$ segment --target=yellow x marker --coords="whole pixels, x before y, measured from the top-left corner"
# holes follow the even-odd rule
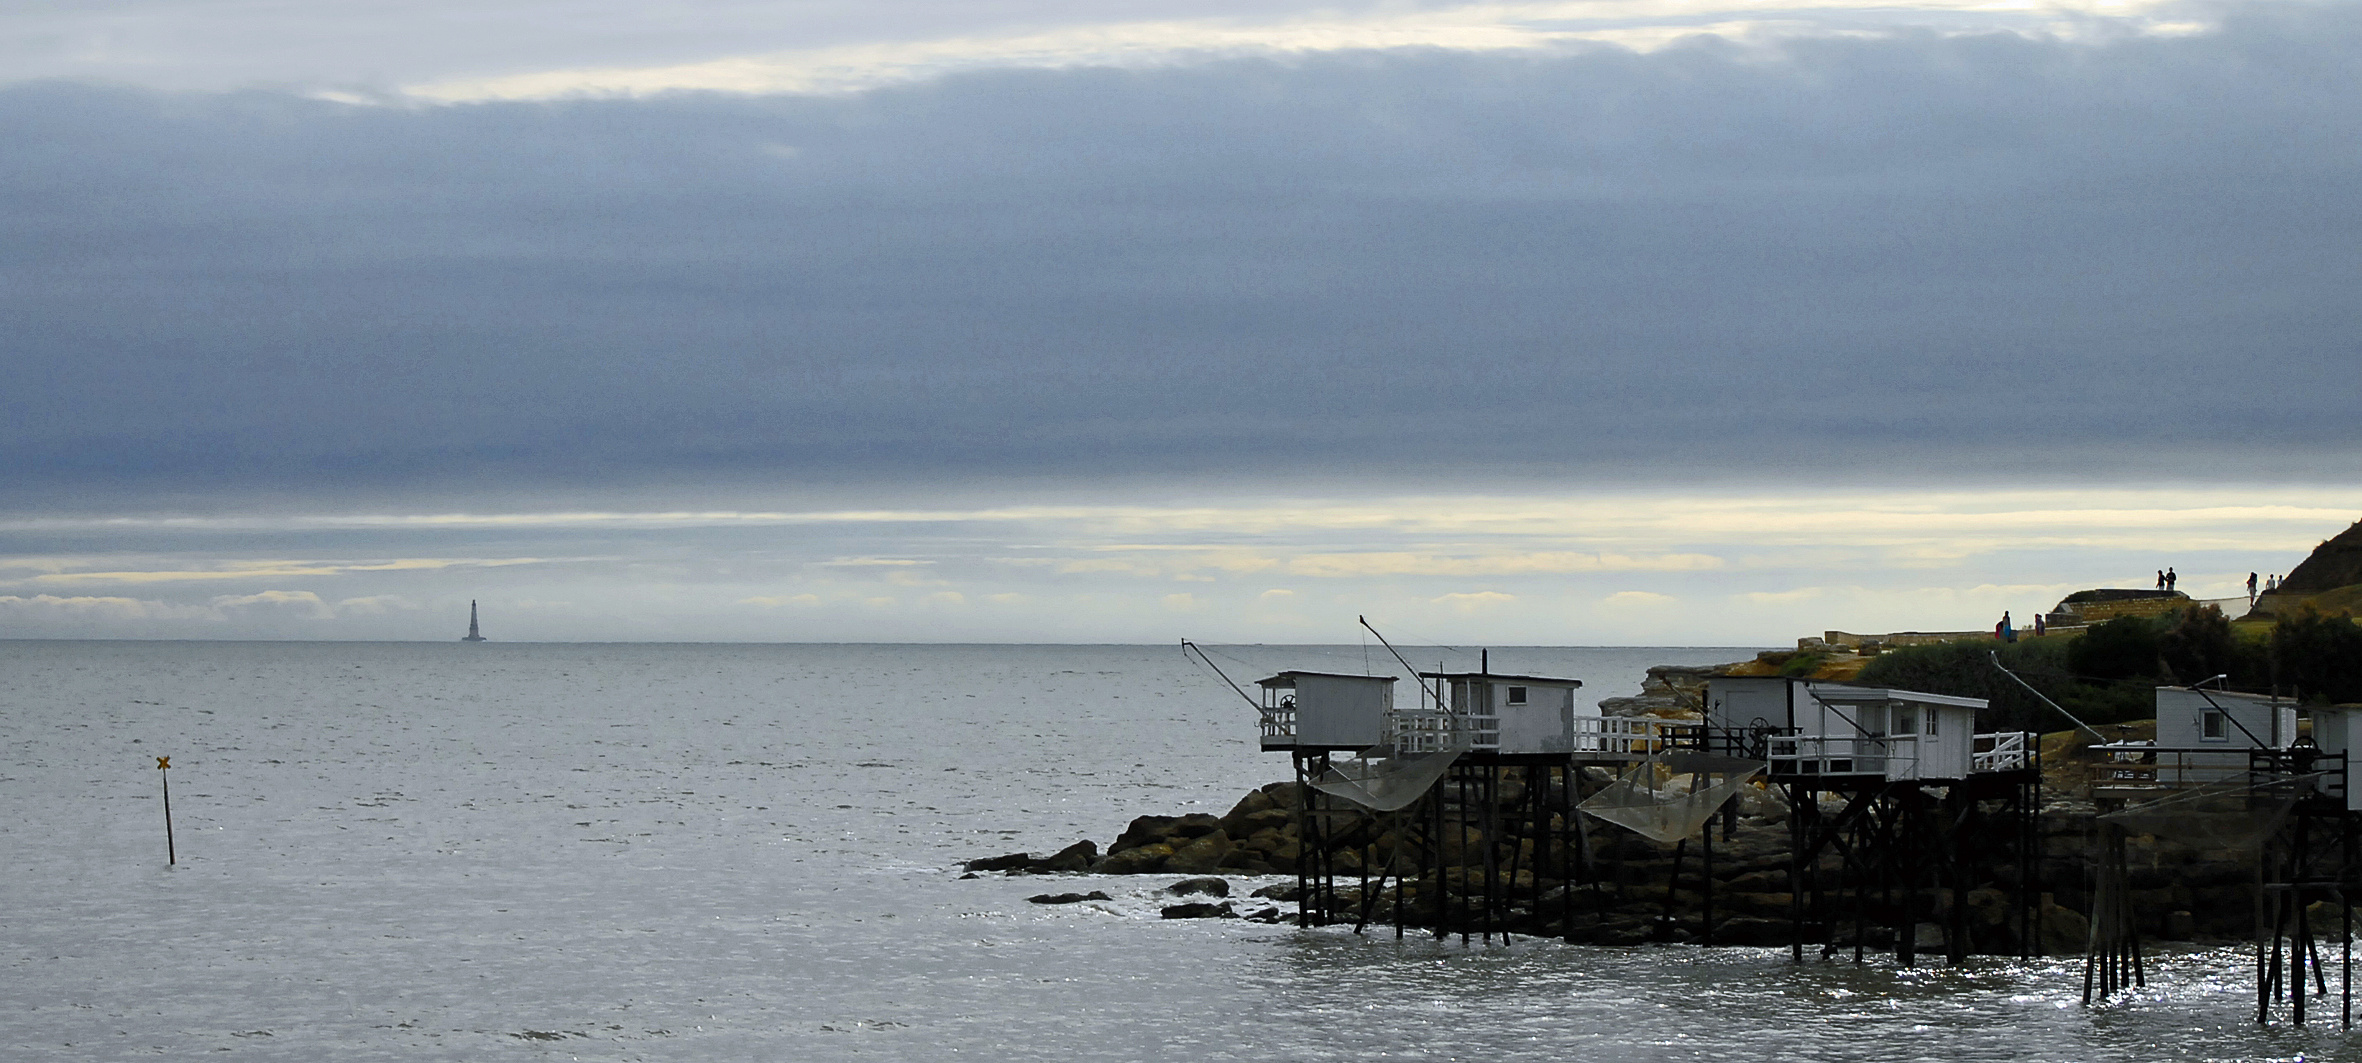
[[[168,757],[157,757],[157,766],[159,770],[165,770],[170,768]]]

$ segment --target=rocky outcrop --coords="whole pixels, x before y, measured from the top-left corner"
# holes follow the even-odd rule
[[[2280,585],[2280,592],[2285,595],[2305,595],[2316,594],[2355,584],[2362,584],[2362,522],[2358,522],[2318,546],[2284,577]]]
[[[1649,668],[1638,696],[1604,698],[1598,703],[1602,714],[1615,717],[1657,716],[1662,717],[1696,716],[1703,713],[1706,682],[1711,678],[1722,673],[1723,666],[1660,665]]]
[[[1067,847],[1049,857],[1037,859],[1027,852],[1015,853],[966,861],[961,869],[971,874],[994,872],[1017,874],[1079,873],[1091,870],[1098,862],[1098,848],[1095,842],[1084,840]]]
[[[1703,938],[1709,874],[1697,838],[1678,851],[1602,823],[1590,823],[1586,881],[1567,882],[1566,852],[1553,841],[1548,862],[1538,868],[1535,840],[1463,826],[1441,839],[1442,873],[1432,852],[1418,851],[1416,868],[1392,864],[1395,845],[1408,843],[1370,821],[1334,820],[1327,861],[1339,890],[1334,909],[1389,923],[1399,902],[1407,924],[1433,926],[1440,912],[1456,926],[1483,923],[1487,855],[1495,868],[1492,929],[1605,945],[1693,941]],[[1245,914],[1225,902],[1233,888],[1225,873],[1290,874],[1303,854],[1293,783],[1275,783],[1246,794],[1227,815],[1141,816],[1086,870],[1096,874],[1186,874],[1159,891],[1177,900],[1164,909],[1167,918],[1290,919],[1301,892],[1292,882],[1255,889],[1256,899],[1292,905]],[[2144,938],[2167,941],[2235,941],[2251,935],[2253,856],[2196,849],[2173,839],[2137,835],[2127,845],[2131,900]],[[1716,828],[1711,873],[1712,940],[1719,944],[1786,945],[1792,929],[1788,809],[1778,788],[1748,787],[1735,800],[1730,833]],[[2080,954],[2090,908],[2096,808],[2077,791],[2099,765],[2072,735],[2059,734],[2044,744],[2050,777],[2034,880],[2041,891],[2032,918],[2035,949],[2048,954]],[[2016,900],[2021,870],[2003,863],[1963,895],[1961,920],[1978,952],[2015,953],[2025,917]],[[1090,843],[1081,843],[1047,859],[1017,853],[970,863],[977,872],[1037,875],[1054,863],[1071,871]],[[1950,890],[1928,889],[1916,897],[1914,938],[1926,938],[1952,922]],[[1893,908],[1866,919],[1860,943],[1871,948],[1892,948]],[[1516,769],[1505,769],[1496,820],[1505,823],[1516,813],[1523,789]],[[1357,892],[1365,865],[1374,875],[1396,865],[1408,873],[1398,884],[1389,876],[1365,904]],[[1447,814],[1470,824],[1482,819],[1447,790]],[[1613,779],[1603,768],[1581,769],[1583,790],[1595,790]],[[1829,931],[1838,948],[1851,948],[1856,932],[1850,918]],[[1972,848],[2005,853],[2013,843],[2000,837],[1968,839]],[[1036,903],[1072,903],[1091,894],[1044,894]],[[1822,812],[1837,815],[1842,803],[1831,795]]]
[[[1200,813],[1177,817],[1152,815],[1137,817],[1087,870],[1101,874],[1146,874],[1169,873],[1204,875],[1224,871],[1254,874],[1292,873],[1301,851],[1296,814],[1299,802],[1295,784],[1281,781],[1248,793],[1223,817]]]

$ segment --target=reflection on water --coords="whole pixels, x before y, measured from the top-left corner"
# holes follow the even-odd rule
[[[1060,880],[1056,891],[1106,889],[1114,901],[1047,909],[1024,902],[1042,880],[955,877],[960,858],[1111,836],[1133,815],[1226,805],[1285,766],[1257,754],[1235,698],[1166,647],[825,647],[3,643],[8,686],[0,706],[0,858],[0,1057],[31,1059],[220,1053],[230,1058],[939,1059],[943,1058],[1641,1060],[2092,1060],[2360,1058],[2335,1028],[2255,1027],[2247,955],[2237,948],[2156,954],[2148,991],[2085,1010],[2077,960],[1977,961],[1961,969],[1789,962],[1782,950],[1571,947],[1543,940],[1472,949],[1417,936],[1157,919],[1159,879]],[[1728,657],[1727,651],[1529,651],[1528,671],[1620,674],[1600,696],[1628,693],[1647,662]],[[165,870],[152,754],[171,754],[181,868]],[[1251,668],[1304,664],[1298,650],[1231,650]]]

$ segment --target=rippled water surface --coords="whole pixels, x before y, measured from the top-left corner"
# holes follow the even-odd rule
[[[0,642],[0,1056],[12,1060],[129,1058],[747,1060],[841,1059],[1440,1060],[2043,1060],[2362,1059],[2336,1027],[2255,1027],[2246,955],[2224,949],[2155,956],[2150,991],[2091,1010],[2078,1005],[2079,961],[1976,962],[1960,970],[1790,962],[1776,950],[1596,949],[1529,940],[1492,948],[1219,921],[1160,921],[1152,891],[1166,879],[957,879],[960,859],[1113,837],[1135,814],[1225,810],[1287,766],[1253,751],[1251,713],[1206,673],[1161,647],[654,646]],[[1735,650],[1498,649],[1495,668],[1586,677],[1592,696],[1633,694],[1646,664],[1730,660]],[[1278,666],[1360,671],[1362,648],[1220,650],[1241,682]],[[178,867],[167,868],[155,757],[170,755]],[[1105,889],[1115,901],[1050,908],[1023,899],[1046,889]]]

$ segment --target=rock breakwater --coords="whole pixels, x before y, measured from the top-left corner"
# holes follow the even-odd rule
[[[1347,815],[1316,793],[1314,813],[1329,822],[1318,853],[1307,852],[1303,791],[1293,782],[1275,782],[1247,793],[1225,814],[1139,815],[1105,849],[1086,839],[1047,856],[1015,852],[967,862],[968,874],[1053,875],[1186,875],[1207,898],[1174,905],[1194,917],[1237,915],[1217,902],[1229,892],[1204,885],[1225,875],[1270,876],[1323,866],[1337,887],[1332,908],[1360,921],[1430,927],[1444,923],[1599,944],[1700,941],[1744,945],[1788,945],[1796,914],[1788,805],[1779,786],[1748,785],[1715,824],[1710,863],[1702,838],[1668,846],[1599,822],[1567,823],[1563,812],[1549,814],[1549,830],[1572,841],[1538,859],[1535,837],[1463,826],[1435,840],[1435,849],[1379,817]],[[2004,861],[1960,894],[1960,920],[1978,952],[2016,954],[2027,931],[2040,954],[2074,954],[2083,951],[2096,874],[2097,810],[2087,797],[2053,791],[2039,821],[2038,864],[2030,870],[2031,921],[2018,909],[2022,870]],[[2140,834],[2127,842],[2128,889],[2138,929],[2149,940],[2208,942],[2252,937],[2254,856]],[[1915,898],[1889,898],[1842,925],[1806,928],[1808,940],[1837,947],[1893,945],[1896,906],[1910,900],[1919,935],[1939,938],[1956,902],[1950,889],[1927,889]],[[1524,800],[1522,770],[1508,767],[1492,802],[1495,822],[1508,820]],[[2098,765],[2078,766],[2070,735],[2055,735],[2058,776],[2087,774]],[[1457,794],[1442,793],[1454,823],[1481,823],[1485,810],[1462,807]],[[1602,768],[1578,769],[1583,789],[1593,791],[1613,781]],[[1968,837],[1963,844],[2001,850],[2004,839]],[[1840,811],[1834,797],[1823,800],[1824,816]],[[1298,900],[1293,886],[1279,900]],[[1815,875],[1836,874],[1826,862]]]

